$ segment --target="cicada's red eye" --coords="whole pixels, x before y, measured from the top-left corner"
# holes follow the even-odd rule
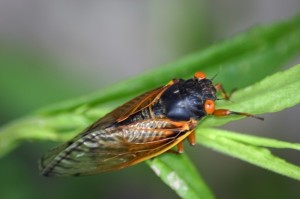
[[[204,106],[205,112],[208,114],[212,114],[215,110],[215,104],[213,100],[206,100]]]

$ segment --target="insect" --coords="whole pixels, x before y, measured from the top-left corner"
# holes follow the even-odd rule
[[[215,109],[215,102],[217,99],[217,90],[221,93],[224,99],[229,99],[221,84],[213,85],[212,81],[206,77],[205,73],[201,72],[196,72],[193,78],[187,80],[179,79],[174,79],[167,84],[145,93],[133,99],[109,113],[97,121],[81,133],[71,140],[53,149],[44,155],[40,161],[40,166],[41,174],[45,176],[70,176],[89,175],[121,169],[138,163],[156,156],[170,150],[177,145],[177,153],[183,153],[183,141],[187,138],[191,145],[195,145],[195,128],[200,120],[207,115],[219,116],[238,115],[256,118],[262,120],[264,119],[247,113],[237,112],[225,109]]]

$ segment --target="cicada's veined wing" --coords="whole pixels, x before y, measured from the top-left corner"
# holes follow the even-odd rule
[[[138,124],[122,126],[118,126],[117,123],[122,121],[138,111],[151,105],[161,94],[166,89],[172,84],[170,83],[163,87],[160,87],[141,95],[124,104],[97,121],[87,129],[72,140],[53,149],[43,156],[40,162],[40,170],[43,175],[84,175],[119,169],[134,164],[133,162],[141,158],[141,156],[136,156],[142,152],[135,153],[131,153],[131,151],[143,151],[144,149],[149,152],[164,146],[159,146],[159,142],[166,141],[166,138],[161,137],[161,135],[171,134],[175,133],[176,136],[181,129],[177,126],[173,126],[167,130],[160,125],[156,126],[157,122],[150,120],[146,126],[138,128],[132,125],[144,124],[144,120]],[[139,142],[140,143],[132,142],[133,138],[137,139],[139,137],[145,137],[145,143]],[[154,143],[146,140],[147,136],[150,139],[157,139]],[[172,128],[177,130],[172,131]],[[162,140],[158,141],[160,137]],[[171,138],[167,138],[169,141]]]
[[[147,120],[129,125],[117,127],[113,127],[101,130],[93,131],[86,134],[82,137],[77,137],[68,144],[70,145],[65,144],[55,150],[48,152],[50,153],[42,158],[40,164],[42,174],[46,176],[66,176],[89,175],[108,171],[117,170],[132,165],[160,154],[166,151],[184,139],[191,132],[184,128],[184,125],[164,119],[160,119],[156,120]]]
[[[111,125],[112,124],[122,121],[127,118],[131,115],[140,110],[147,107],[160,96],[163,91],[169,87],[167,84],[166,86],[157,88],[142,94],[129,101],[106,115],[102,118],[101,118],[92,125],[90,126],[89,130],[96,128],[98,129],[101,128],[105,128]]]

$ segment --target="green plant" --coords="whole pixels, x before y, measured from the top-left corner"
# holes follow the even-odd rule
[[[170,64],[102,90],[94,94],[47,107],[28,116],[4,126],[1,130],[0,137],[0,157],[5,155],[26,140],[41,141],[65,141],[72,137],[94,121],[115,107],[141,92],[145,91],[159,85],[164,84],[174,77],[189,78],[196,71],[203,71],[212,76],[221,70],[216,80],[223,83],[226,89],[240,88],[234,94],[231,102],[219,102],[217,107],[258,114],[280,111],[300,103],[300,64],[285,71],[274,73],[286,62],[300,51],[300,15],[288,21],[262,27],[258,27],[234,38],[220,43],[205,50],[187,57],[174,63]],[[217,129],[214,127],[242,118],[233,116],[224,118],[217,118],[207,117],[200,124],[197,131],[198,143],[202,145],[289,177],[300,180],[300,167],[287,162],[271,153],[268,148],[287,148],[299,150],[300,144],[291,143],[229,132]],[[213,194],[198,173],[186,155],[175,156],[166,154],[147,162],[157,175],[183,198],[214,198]]]

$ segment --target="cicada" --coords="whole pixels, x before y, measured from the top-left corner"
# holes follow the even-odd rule
[[[237,112],[225,109],[216,109],[215,102],[217,99],[217,91],[220,91],[224,99],[229,99],[221,84],[213,85],[212,81],[202,72],[196,72],[193,78],[187,80],[179,79],[174,79],[164,86],[159,87],[140,95],[109,113],[97,121],[81,133],[71,140],[53,149],[43,156],[40,161],[40,166],[41,174],[45,176],[73,176],[88,175],[117,170],[130,166],[172,150],[174,151],[173,147],[177,146],[177,153],[183,153],[183,141],[187,138],[191,145],[195,145],[195,128],[201,119],[208,115],[218,116],[239,115],[261,119],[261,118],[247,113]]]

